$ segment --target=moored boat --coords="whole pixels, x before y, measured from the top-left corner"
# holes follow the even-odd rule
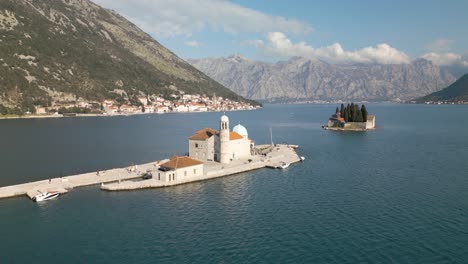
[[[42,201],[44,201],[52,199],[57,197],[61,194],[59,192],[55,192],[54,191],[50,192],[42,193],[33,197],[33,201],[37,202]]]
[[[277,166],[278,169],[284,169],[288,168],[290,164],[285,162],[282,162],[281,165]]]

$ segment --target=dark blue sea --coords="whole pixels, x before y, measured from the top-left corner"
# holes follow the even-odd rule
[[[271,126],[275,143],[300,144],[299,153],[307,158],[303,164],[294,164],[284,171],[267,169],[174,187],[127,192],[102,192],[97,185],[75,189],[55,200],[37,204],[24,197],[0,200],[0,263],[410,263],[468,263],[468,105],[424,105],[368,104],[368,112],[376,115],[377,130],[365,132],[343,132],[323,131],[320,127],[334,111],[336,105],[269,105],[258,111],[228,112],[232,127],[239,122],[247,128],[250,136],[258,144],[269,143]],[[191,113],[118,117],[0,120],[0,186],[148,162],[187,152],[187,139],[196,130],[206,127],[217,128],[221,113]]]

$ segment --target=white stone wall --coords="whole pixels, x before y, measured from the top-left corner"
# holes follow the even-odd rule
[[[230,146],[231,154],[230,156],[232,160],[247,159],[251,157],[250,142],[250,140],[243,138],[244,139],[233,140],[229,142]]]
[[[204,175],[204,168],[203,164],[199,164],[201,165],[196,165],[192,166],[164,172],[165,171],[159,171],[159,170],[155,173],[153,175],[153,179],[154,179],[166,182],[171,182],[176,181],[187,180],[191,178],[195,178],[200,177]]]
[[[371,129],[375,128],[375,115],[374,118],[370,119],[372,120],[367,120],[366,125],[366,129]]]
[[[366,129],[366,123],[364,122],[348,122],[345,124],[345,128],[354,129]]]

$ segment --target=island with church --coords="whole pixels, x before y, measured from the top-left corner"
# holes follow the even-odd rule
[[[204,128],[195,132],[188,140],[188,155],[174,156],[164,160],[126,167],[61,177],[9,186],[0,187],[0,198],[4,198],[25,195],[34,200],[38,197],[50,194],[60,194],[65,193],[74,188],[88,185],[99,184],[101,189],[107,191],[119,191],[172,186],[192,182],[206,180],[263,168],[273,168],[284,169],[293,163],[303,161],[304,157],[299,156],[296,150],[298,145],[282,144],[272,144],[257,145],[249,136],[247,129],[239,123],[230,130],[229,118],[224,113],[219,120],[219,130]]]
[[[340,108],[337,107],[335,113],[329,119],[327,125],[322,126],[325,130],[346,131],[365,131],[371,129],[375,129],[375,115],[369,115],[366,107],[364,104],[360,107],[356,104],[352,103],[345,106],[342,103]]]

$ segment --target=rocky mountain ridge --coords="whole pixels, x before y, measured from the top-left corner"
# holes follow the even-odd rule
[[[226,58],[187,59],[187,61],[200,70],[238,94],[254,100],[261,100],[269,102],[297,102],[320,101],[334,101],[338,100],[349,101],[403,101],[422,96],[439,90],[453,82],[455,78],[447,71],[441,69],[428,60],[420,59],[414,61],[410,64],[396,64],[392,65],[376,64],[364,64],[342,65],[332,64],[319,60],[312,60],[299,57],[294,57],[288,60],[275,63],[260,62],[251,60],[239,55],[234,55]]]

